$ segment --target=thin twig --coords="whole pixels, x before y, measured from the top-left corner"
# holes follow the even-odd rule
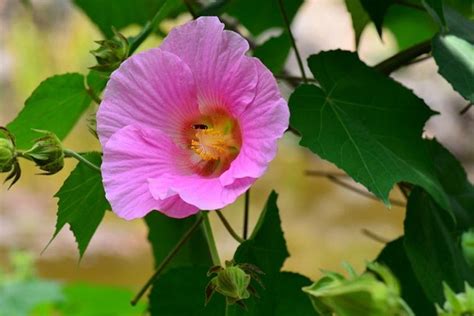
[[[275,78],[287,81],[295,81],[300,82],[305,80],[304,78],[296,76],[292,76],[284,74],[279,74],[281,75],[275,75],[274,74]],[[313,78],[306,78],[307,83],[308,82],[312,82],[317,83],[319,82],[315,79]]]
[[[74,158],[80,162],[84,163],[84,164],[93,169],[100,172],[101,171],[100,167],[91,162],[85,158],[81,155],[69,149],[64,149],[64,154],[67,159],[69,157]]]
[[[230,234],[237,242],[241,243],[245,241],[245,240],[240,237],[231,226],[220,210],[215,210],[216,213],[223,224],[224,226]]]
[[[470,102],[459,112],[460,115],[464,115],[473,105],[474,103]]]
[[[387,75],[388,75],[399,68],[405,65],[417,57],[430,52],[431,50],[431,40],[428,40],[408,48],[383,61],[375,66],[373,68],[377,70]]]
[[[338,172],[331,172],[315,170],[306,170],[305,173],[305,175],[311,176],[326,177],[330,176],[339,177],[349,177],[346,173]]]
[[[204,221],[204,216],[201,215],[199,218],[185,233],[159,265],[154,273],[148,280],[131,302],[131,306],[135,306],[147,290],[171,261],[176,255],[185,243],[189,240],[193,233],[200,225]]]
[[[90,87],[87,87],[85,88],[87,93],[96,104],[100,104],[102,101],[95,93]]]
[[[294,49],[300,71],[305,83],[307,82],[307,78],[305,72],[304,67],[301,56],[297,47],[295,39],[291,30],[290,22],[285,9],[284,7],[283,0],[276,0],[278,1],[278,5],[282,16],[289,36],[291,43]]]
[[[424,56],[422,56],[406,63],[405,66],[416,64],[420,62],[422,62],[429,59],[433,57],[431,54],[427,54]]]
[[[333,182],[345,188],[361,195],[368,198],[378,201],[380,201],[377,197],[370,193],[366,191],[357,188],[348,183],[345,182],[334,176],[328,175],[327,178],[328,179]],[[389,199],[390,203],[393,205],[402,207],[406,207],[405,203],[401,201],[392,199]]]
[[[244,213],[243,232],[243,239],[246,240],[248,236],[248,229],[249,213],[250,195],[250,187],[245,193],[244,209]]]
[[[361,231],[364,235],[375,241],[379,242],[383,244],[386,244],[390,242],[389,240],[383,237],[382,237],[375,233],[367,229],[363,228]]]

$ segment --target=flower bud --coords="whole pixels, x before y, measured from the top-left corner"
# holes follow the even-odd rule
[[[6,128],[0,126],[0,172],[10,172],[6,178],[4,182],[12,180],[9,186],[9,188],[18,181],[21,175],[21,171],[20,166],[17,159],[17,155],[14,137]]]
[[[312,285],[302,289],[308,293],[317,312],[323,315],[354,316],[410,316],[414,314],[400,296],[400,290],[398,282],[388,268],[375,263],[367,265],[369,271],[358,276],[348,279],[338,273],[328,272],[318,281]]]
[[[92,50],[91,53],[95,57],[98,64],[90,68],[102,72],[111,72],[117,68],[128,56],[129,50],[129,44],[127,38],[118,32],[114,28],[114,36],[110,39],[98,41],[95,42],[101,46],[95,50]]]
[[[442,308],[436,305],[438,316],[445,316],[474,315],[474,289],[468,285],[470,284],[465,283],[465,292],[457,294],[453,292],[451,288],[447,284],[443,284],[444,289],[444,293],[446,301]]]
[[[58,172],[63,168],[64,164],[64,151],[62,145],[60,141],[55,134],[47,131],[35,130],[46,135],[35,140],[35,143],[32,148],[22,154],[25,158],[33,160],[40,169],[46,172],[45,174],[48,175],[54,174]]]
[[[471,230],[464,232],[462,235],[461,241],[463,253],[466,260],[471,266],[474,266],[474,230],[471,229]]]

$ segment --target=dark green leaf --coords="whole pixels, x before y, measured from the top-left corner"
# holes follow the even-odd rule
[[[16,137],[17,146],[22,149],[26,149],[32,145],[32,141],[39,136],[32,129],[46,130],[55,133],[60,140],[64,139],[79,119],[90,103],[91,99],[86,92],[84,84],[84,76],[77,73],[70,73],[68,74],[58,75],[48,78],[40,84],[26,101],[24,107],[15,119],[6,126]]]
[[[442,209],[438,205],[431,196],[418,187],[411,193],[408,201],[404,243],[407,255],[416,276],[428,297],[441,305],[444,301],[442,282],[446,282],[455,292],[461,292],[464,288],[464,281],[474,284],[474,271],[465,261],[459,241],[459,234],[451,217]]]
[[[168,1],[172,1],[175,3],[174,8],[176,10],[183,6],[180,0],[136,0],[132,1],[126,0],[74,0],[75,5],[82,9],[87,16],[97,25],[100,30],[107,38],[113,36],[112,27],[114,27],[119,30],[129,25],[134,24],[144,25],[147,21],[151,20],[154,15],[164,2]]]
[[[346,7],[350,14],[351,15],[352,23],[355,35],[355,43],[357,48],[359,43],[360,37],[366,25],[370,22],[370,18],[364,9],[360,1],[361,0],[345,0]]]
[[[401,237],[389,243],[388,243],[379,255],[376,261],[388,266],[400,283],[403,298],[411,308],[416,315],[431,316],[435,316],[436,312],[433,304],[426,296],[414,273],[410,263],[406,255],[403,243],[403,237]]]
[[[304,294],[301,288],[312,283],[308,278],[297,274],[286,272],[279,272],[285,260],[289,255],[281,226],[278,208],[276,203],[277,197],[276,192],[272,192],[255,228],[250,238],[239,246],[234,256],[234,260],[238,263],[250,263],[255,265],[265,273],[261,278],[265,288],[260,287],[257,282],[252,282],[261,298],[252,297],[244,301],[249,311],[245,312],[240,307],[233,305],[228,308],[228,315],[234,316],[241,315],[250,315],[258,316],[262,315],[275,316],[297,315],[299,316],[316,315],[308,296]]]
[[[290,40],[288,35],[285,31],[282,34],[276,37],[271,38],[261,45],[257,47],[254,51],[254,56],[258,58],[275,74],[279,74],[283,69],[289,53],[290,49]]]
[[[220,316],[225,315],[225,302],[223,297],[219,295],[215,295],[206,307],[205,304],[205,289],[210,279],[206,275],[209,266],[195,266],[193,267],[182,267],[171,269],[160,277],[155,283],[149,296],[150,302],[150,311],[152,316]]]
[[[281,221],[279,215],[279,211],[276,203],[278,195],[273,191],[269,197],[262,213],[259,218],[258,222],[250,238],[239,246],[234,256],[234,260],[238,263],[250,263],[254,264],[267,274],[279,272],[284,262],[289,255],[281,226]]]
[[[447,9],[447,15],[448,25],[450,32],[446,34],[438,34],[433,40],[432,46],[433,56],[439,68],[439,72],[452,86],[459,93],[468,101],[474,102],[474,22],[468,20],[453,10]]]
[[[377,196],[389,204],[388,195],[393,186],[400,181],[406,181],[422,186],[436,198],[437,202],[446,209],[450,209],[449,201],[438,179],[426,145],[421,136],[425,122],[434,113],[425,105],[423,101],[402,85],[368,67],[359,60],[356,54],[343,51],[330,51],[311,56],[308,61],[310,69],[320,83],[322,88],[311,85],[303,85],[296,89],[289,101],[291,113],[290,124],[302,134],[301,145],[307,147],[323,158],[332,162],[345,171],[353,178],[364,185]]]
[[[86,80],[87,82],[87,86],[98,96],[100,95],[102,91],[105,87],[108,80],[108,75],[92,70],[88,73]]]
[[[362,5],[374,23],[376,27],[379,34],[382,35],[382,27],[384,19],[389,7],[396,2],[393,0],[360,0]]]
[[[65,287],[64,292],[66,299],[64,303],[59,305],[58,309],[62,315],[85,316],[138,316],[143,315],[146,308],[146,303],[140,303],[136,306],[131,306],[129,302],[133,294],[131,291],[124,289],[99,285],[83,284],[72,284]]]
[[[59,198],[56,228],[53,236],[53,240],[65,224],[69,224],[71,230],[75,237],[78,247],[81,258],[82,257],[91,239],[102,219],[106,210],[110,208],[105,196],[100,172],[89,167],[83,163],[79,163],[71,173],[55,196]],[[92,152],[84,155],[85,158],[99,167],[101,163],[101,157],[99,153]]]
[[[445,25],[445,21],[443,5],[442,0],[422,0],[422,2],[426,9],[440,25]]]
[[[261,0],[257,1],[251,0],[241,0],[239,1],[228,1],[228,5],[224,7],[225,12],[237,18],[241,24],[245,26],[253,35],[258,35],[270,28],[277,27],[284,29],[285,26],[284,21],[278,8],[278,2],[275,0]],[[286,12],[290,21],[292,21],[303,1],[304,0],[285,0],[283,1]]]
[[[193,225],[196,220],[196,215],[185,219],[176,219],[168,217],[156,211],[148,214],[145,218],[149,231],[148,235],[148,239],[152,247],[155,261],[155,266],[159,264],[176,244],[186,231]],[[193,234],[190,240],[181,248],[179,252],[168,267],[175,267],[183,265],[196,264],[200,264],[210,267],[212,264],[212,260],[207,242],[202,228],[200,226]]]

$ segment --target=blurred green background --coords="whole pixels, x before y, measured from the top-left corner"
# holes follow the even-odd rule
[[[27,162],[22,163],[23,177],[9,192],[6,185],[0,187],[0,271],[0,283],[9,284],[9,291],[26,282],[46,282],[39,292],[51,294],[50,301],[69,302],[66,315],[110,315],[105,311],[83,312],[76,306],[94,301],[94,291],[119,299],[124,304],[119,315],[142,315],[143,306],[127,311],[128,301],[150,275],[153,266],[150,248],[146,239],[146,228],[142,220],[127,222],[109,212],[93,238],[83,259],[79,262],[74,237],[65,228],[45,251],[41,252],[51,238],[55,226],[56,200],[53,196],[76,162],[68,160],[64,171],[54,176],[37,176],[35,168]],[[349,261],[360,271],[365,265],[365,261],[373,259],[384,245],[362,232],[368,230],[390,241],[403,233],[404,208],[395,206],[389,210],[381,203],[347,190],[321,177],[305,176],[305,170],[338,171],[335,167],[298,146],[298,138],[288,134],[281,141],[278,155],[265,175],[257,181],[251,192],[251,221],[253,225],[270,191],[274,188],[279,194],[279,205],[286,237],[291,256],[285,263],[285,270],[296,271],[315,279],[320,275],[320,269],[342,271],[341,261]],[[41,81],[54,74],[70,72],[85,72],[95,62],[88,52],[96,47],[93,41],[101,39],[100,33],[84,14],[66,0],[41,0],[22,3],[14,0],[0,0],[0,126],[5,125],[17,115],[26,99]],[[462,138],[458,135],[474,135],[473,113],[461,117],[456,113],[466,104],[437,73],[436,67],[431,59],[396,72],[393,76],[407,85],[441,114],[428,122],[426,135],[437,137],[461,159],[473,179],[474,151],[472,140]],[[338,48],[355,50],[354,37],[350,17],[342,0],[306,0],[292,25],[299,45],[305,57],[318,51]],[[416,29],[393,18],[394,27],[384,33],[383,43],[378,37],[373,26],[369,26],[362,35],[359,53],[362,59],[371,65],[390,56],[412,39],[414,31],[428,38],[432,31],[429,27]],[[88,133],[85,116],[65,141],[65,145],[78,151],[100,149],[97,140]],[[211,219],[222,259],[231,259],[237,244],[223,228],[217,217],[211,214]],[[225,209],[224,213],[239,232],[242,226],[243,199]],[[291,74],[298,75],[294,54],[290,54],[286,68]],[[165,21],[167,29],[191,18],[184,14],[175,21]],[[160,37],[150,37],[141,49],[159,45]],[[37,309],[38,315],[54,315],[47,306]],[[140,28],[133,25],[122,32],[128,35],[136,34]],[[44,280],[59,281],[65,288],[55,293],[54,284]],[[394,190],[393,199],[404,200],[399,192]],[[1,312],[2,301],[0,292],[0,315],[12,316]],[[282,85],[282,91],[289,92],[288,87]]]

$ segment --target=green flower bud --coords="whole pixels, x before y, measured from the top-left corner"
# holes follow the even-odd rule
[[[63,168],[64,164],[64,151],[61,143],[57,136],[53,133],[46,131],[35,130],[46,135],[35,140],[35,143],[32,148],[22,154],[27,159],[33,160],[40,169],[44,171],[46,175],[54,174],[58,172]]]
[[[111,39],[97,41],[95,42],[101,46],[95,50],[92,50],[91,53],[95,57],[98,64],[90,68],[102,72],[111,72],[117,68],[128,56],[129,52],[129,44],[127,38],[120,33],[113,29],[114,35]]]
[[[400,296],[400,288],[398,282],[389,269],[376,263],[368,264],[368,271],[359,276],[355,275],[351,279],[347,279],[340,274],[332,272],[328,272],[318,281],[312,285],[302,289],[308,293],[317,312],[323,315],[330,315],[335,314],[339,316],[410,316],[414,315],[410,309]]]
[[[14,137],[5,127],[0,127],[0,172],[10,172],[5,181],[12,180],[9,186],[9,188],[18,181],[21,175],[21,171],[20,166],[17,159],[17,155],[15,141]]]
[[[226,267],[216,266],[211,268],[208,273],[208,276],[215,274],[216,275],[209,283],[206,289],[206,304],[208,303],[214,292],[218,292],[226,297],[227,304],[231,305],[236,303],[245,308],[245,304],[241,301],[249,298],[253,294],[258,296],[255,290],[250,284],[251,280],[254,279],[259,283],[261,283],[257,275],[258,274],[264,274],[258,268],[250,264],[235,264],[231,261],[226,261]]]
[[[472,229],[468,231],[463,233],[462,236],[461,241],[463,253],[466,260],[471,266],[474,266],[474,230]]]
[[[457,294],[453,292],[451,288],[447,284],[443,284],[444,289],[444,293],[446,301],[442,308],[436,305],[438,316],[470,316],[474,315],[474,289],[468,285],[470,284],[465,283],[465,292]]]

